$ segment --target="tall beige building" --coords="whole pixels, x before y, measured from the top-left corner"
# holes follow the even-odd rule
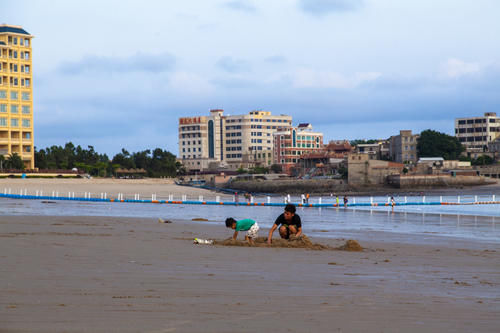
[[[274,116],[268,111],[252,111],[244,115],[224,115],[224,111],[220,109],[210,110],[210,116],[188,117],[179,118],[179,158],[188,170],[201,171],[221,167],[225,167],[235,170],[241,167],[248,168],[259,166],[268,166],[272,164],[273,156],[273,132],[284,130],[291,126],[292,117],[285,115]]]
[[[22,158],[26,168],[34,170],[33,108],[32,69],[32,54],[31,41],[33,37],[20,26],[1,24],[0,29],[0,154],[6,156],[16,153]]]
[[[418,161],[417,146],[419,135],[416,134],[414,135],[411,130],[401,130],[399,135],[391,136],[389,140],[389,154],[392,160],[392,161],[400,163],[415,163]]]

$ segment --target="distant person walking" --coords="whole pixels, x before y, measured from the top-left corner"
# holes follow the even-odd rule
[[[348,203],[348,197],[346,196],[343,197],[344,207],[347,207]]]

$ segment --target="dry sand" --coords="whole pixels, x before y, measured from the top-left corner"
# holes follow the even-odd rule
[[[7,179],[0,179],[0,192],[4,192],[5,189],[11,189],[11,193],[15,194],[19,194],[21,190],[27,190],[28,194],[34,194],[38,191],[43,191],[44,195],[51,195],[54,190],[62,196],[68,195],[68,192],[75,192],[75,197],[84,197],[84,193],[88,192],[92,193],[94,197],[98,197],[101,193],[107,193],[107,198],[116,197],[118,193],[122,193],[126,198],[134,199],[134,194],[139,194],[141,198],[150,199],[152,194],[156,194],[158,199],[167,199],[170,194],[175,196],[174,200],[180,200],[182,195],[186,195],[192,199],[201,195],[205,197],[214,199],[217,194],[222,198],[233,198],[231,196],[203,189],[185,186],[177,186],[172,179],[113,179],[109,178],[75,179],[40,179],[35,178],[31,179]]]
[[[170,223],[158,223],[157,219],[128,219],[90,217],[0,216],[0,332],[497,332],[500,325],[500,250],[497,244],[455,241],[435,237],[431,244],[403,243],[386,233],[376,233],[371,241],[359,241],[365,250],[359,252],[281,248],[193,245],[194,237],[224,240],[233,233],[221,224],[174,220]],[[345,244],[345,239],[312,239],[313,242],[335,248]],[[359,239],[368,237],[364,232]]]

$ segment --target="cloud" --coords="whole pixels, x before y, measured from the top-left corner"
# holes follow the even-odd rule
[[[248,13],[252,13],[256,12],[256,7],[249,3],[249,1],[239,0],[232,0],[234,1],[229,1],[223,4],[223,7],[228,8],[232,10],[244,12]]]
[[[237,59],[230,57],[222,57],[217,61],[216,65],[218,68],[230,73],[235,73],[246,72],[250,71],[251,67],[250,63],[246,61],[241,59]]]
[[[297,69],[291,76],[292,84],[295,88],[326,88],[349,89],[355,88],[363,83],[378,79],[381,75],[381,73],[375,72],[363,72],[355,73],[349,77],[336,72],[318,71],[305,68]]]
[[[342,12],[358,10],[360,8],[364,5],[364,0],[299,0],[298,5],[301,10],[309,14],[316,16],[323,16],[333,12]]]
[[[276,64],[283,64],[287,62],[287,61],[286,57],[278,55],[274,55],[276,56],[270,56],[264,59],[264,61],[269,63]]]
[[[456,58],[451,58],[443,65],[441,71],[441,75],[447,78],[455,79],[459,78],[463,76],[476,74],[480,72],[481,68],[478,63],[468,63]]]
[[[59,65],[58,69],[60,73],[68,75],[78,75],[85,72],[106,73],[119,73],[138,72],[159,73],[169,71],[174,67],[175,61],[175,57],[167,53],[155,55],[149,54],[138,53],[129,57],[115,57],[91,55],[85,57],[80,60],[71,62],[65,62]]]

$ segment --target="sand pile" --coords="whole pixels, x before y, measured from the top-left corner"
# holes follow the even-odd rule
[[[307,236],[303,235],[302,236],[293,238],[289,240],[277,238],[273,239],[271,246],[267,244],[267,237],[259,237],[254,240],[254,247],[275,247],[282,248],[303,248],[313,250],[334,250],[331,247],[324,245],[316,243],[312,243],[310,239]],[[214,245],[235,246],[252,246],[246,241],[238,240],[234,240],[231,238],[224,240],[218,240],[214,241]]]
[[[241,240],[234,240],[230,238],[223,240],[214,240],[214,245],[232,246],[251,247],[249,246],[258,247],[290,248],[302,248],[312,250],[337,250],[358,252],[363,251],[363,247],[355,240],[347,240],[344,245],[336,248],[330,246],[312,242],[305,234],[299,237],[294,237],[289,240],[277,238],[274,238],[271,245],[267,245],[267,237],[259,237],[254,240],[255,245],[250,245],[247,241]]]
[[[351,251],[363,251],[363,247],[355,240],[347,240],[345,244],[339,247],[338,250]]]

